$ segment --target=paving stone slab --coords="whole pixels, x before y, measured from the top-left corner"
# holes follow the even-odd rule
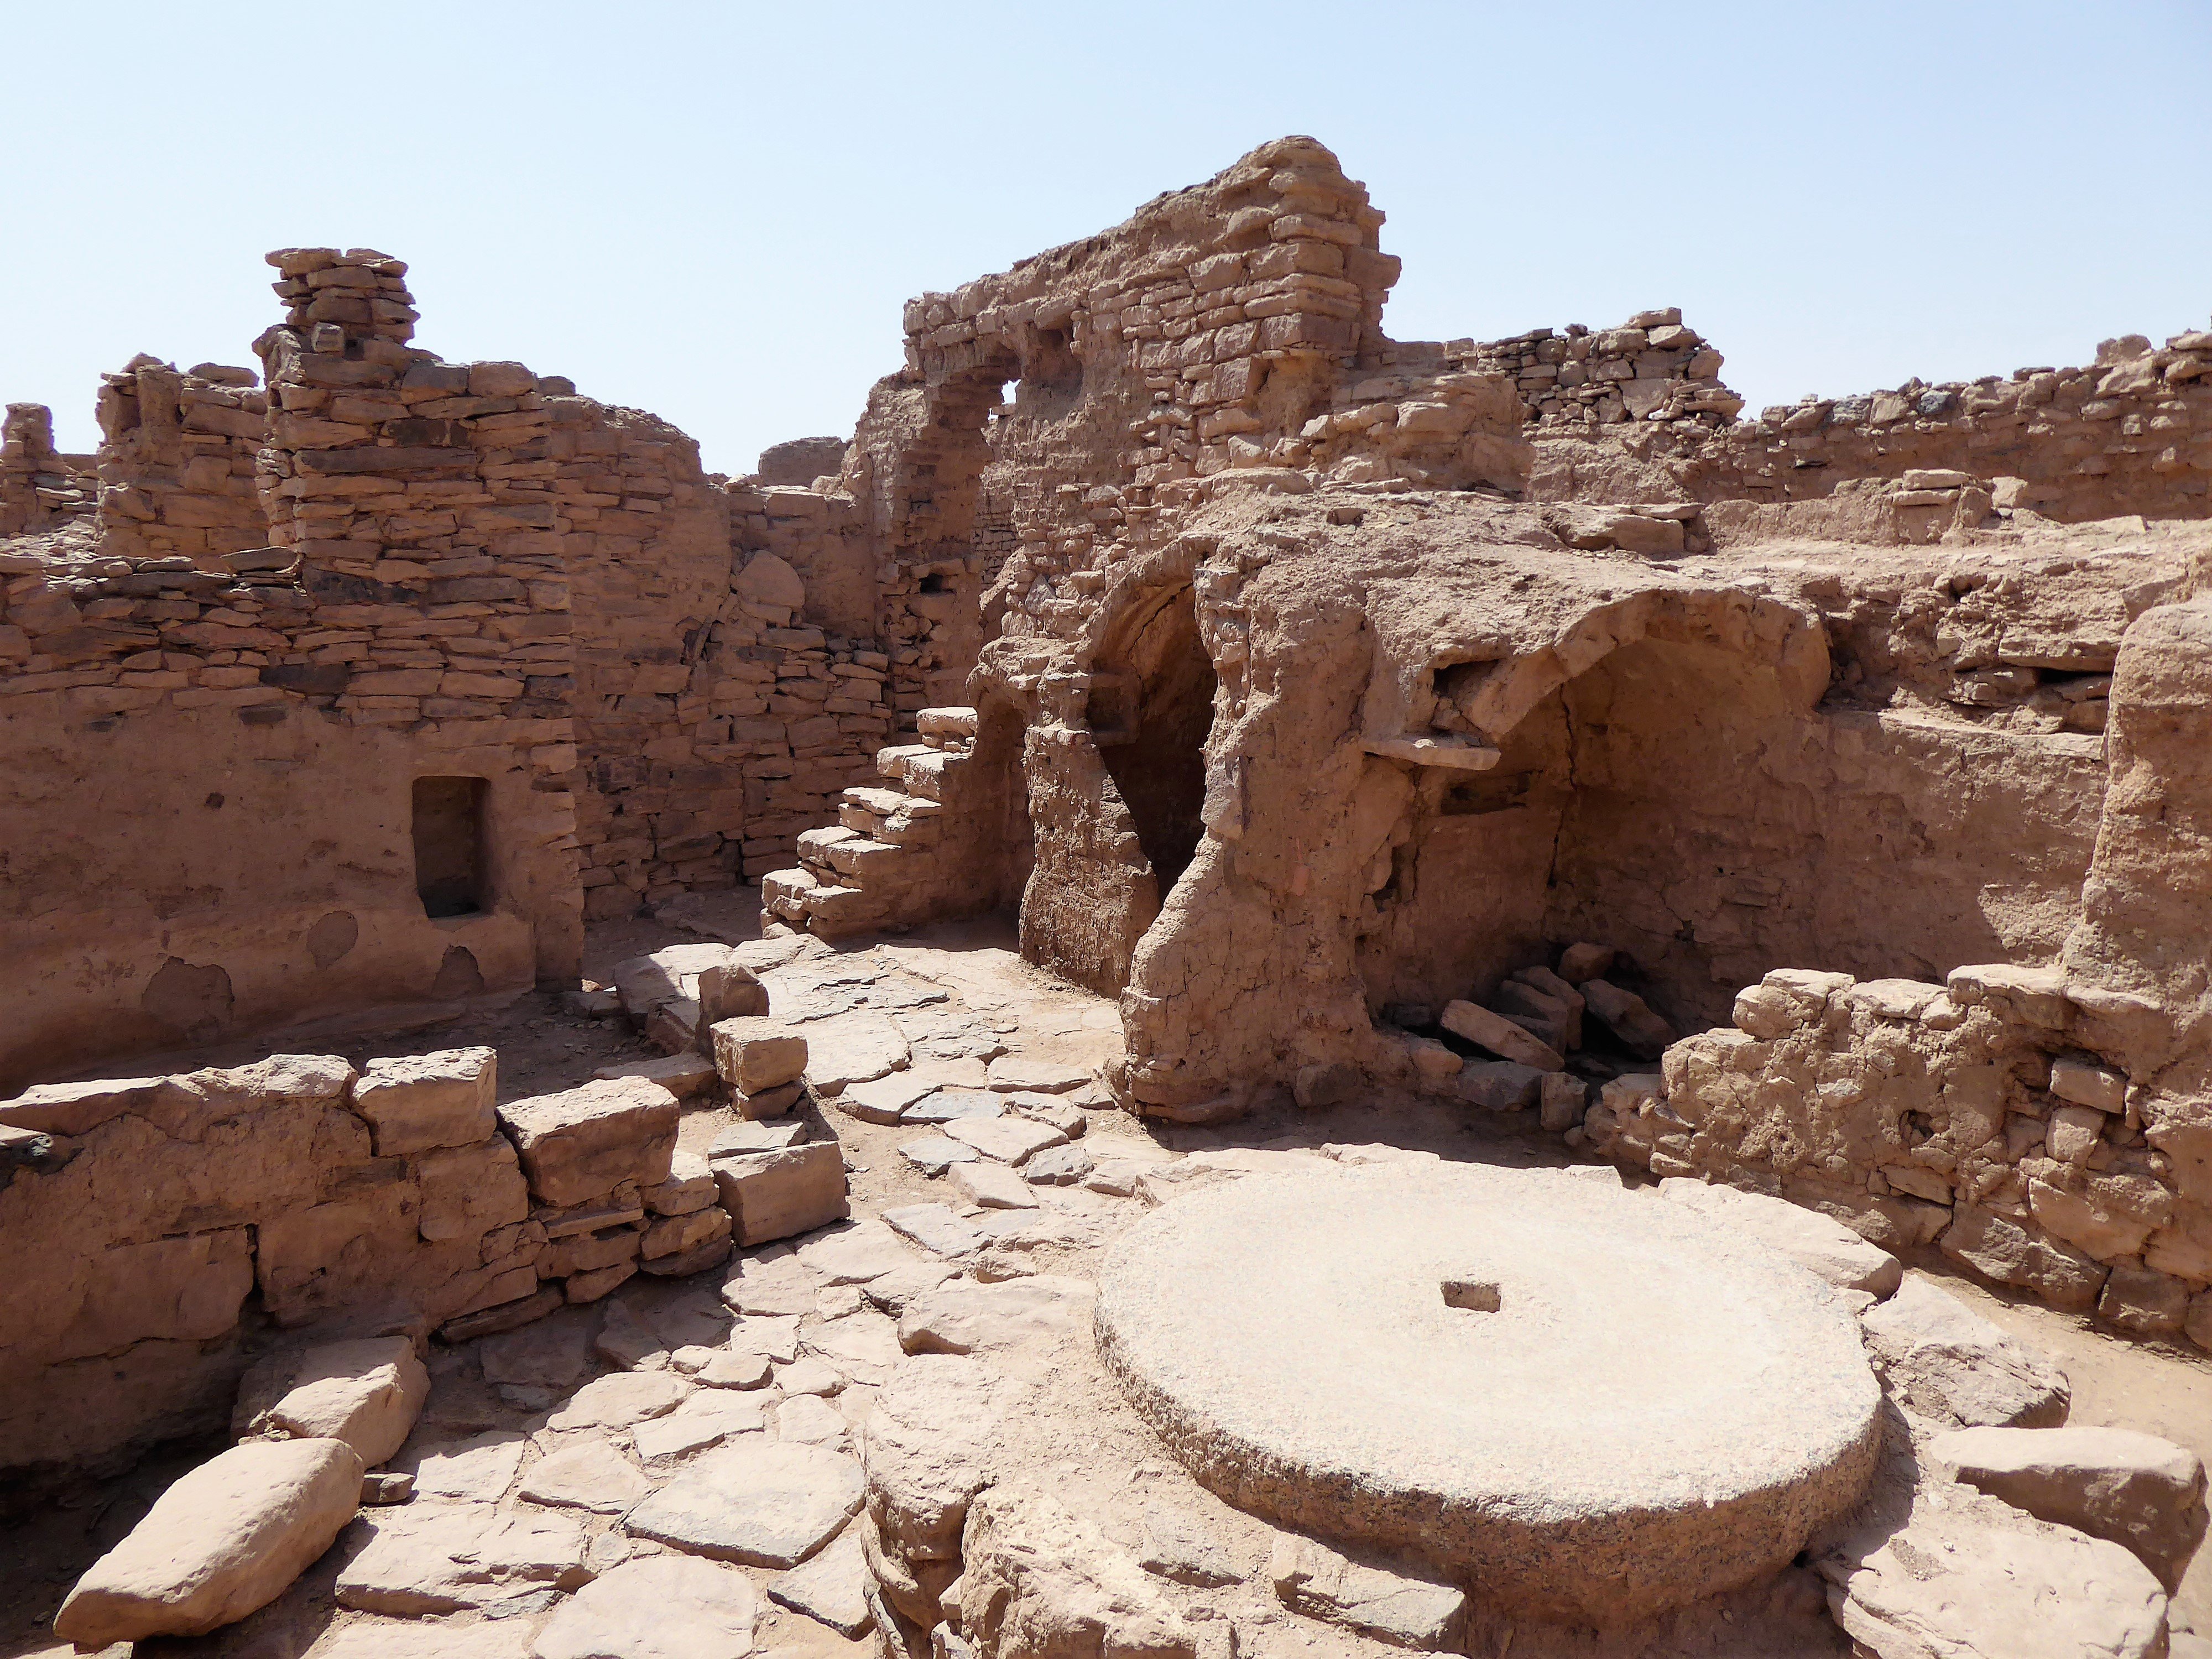
[[[851,1457],[814,1446],[750,1438],[703,1455],[684,1474],[635,1508],[623,1522],[629,1532],[692,1553],[752,1565],[786,1568],[798,1565],[836,1534],[860,1505],[863,1485],[860,1465]]]
[[[595,1435],[581,1438],[580,1443],[559,1446],[531,1467],[518,1489],[518,1496],[544,1506],[579,1508],[599,1513],[620,1513],[652,1488],[641,1472],[605,1440]]]
[[[624,1561],[586,1586],[560,1607],[536,1639],[533,1659],[741,1659],[752,1649],[757,1614],[756,1594],[750,1577],[737,1568],[687,1555],[660,1554]]]
[[[419,1497],[488,1503],[497,1501],[513,1484],[527,1448],[527,1437],[510,1431],[495,1430],[458,1442],[433,1446],[404,1458],[398,1467],[414,1475],[414,1490]]]
[[[543,1588],[573,1589],[586,1581],[585,1530],[566,1512],[532,1508],[505,1511],[478,1504],[416,1502],[406,1505],[368,1511],[355,1528],[368,1535],[336,1580],[335,1595],[340,1606],[399,1616],[433,1613],[484,1606]]]
[[[766,1589],[770,1600],[820,1622],[850,1640],[866,1634],[874,1623],[863,1590],[867,1571],[857,1529],[848,1528],[840,1537],[805,1564],[771,1580]]]

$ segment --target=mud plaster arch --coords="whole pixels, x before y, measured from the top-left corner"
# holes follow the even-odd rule
[[[1133,827],[1164,898],[1188,866],[1204,834],[1205,744],[1212,723],[1218,678],[1199,629],[1194,588],[1187,582],[1151,594],[1123,619],[1093,661],[1085,722]]]
[[[1372,1012],[1487,995],[1504,975],[1579,938],[1613,944],[1629,954],[1638,988],[1680,1022],[1723,1017],[1734,988],[1770,967],[1814,961],[1826,928],[1811,875],[1824,842],[1819,766],[1808,763],[1808,720],[1827,684],[1827,653],[1820,629],[1801,612],[1729,589],[1655,594],[1588,612],[1550,644],[1495,661],[1447,662],[1408,696],[1409,712],[1498,750],[1494,767],[1474,772],[1370,763],[1354,826],[1376,851],[1366,863],[1358,960]]]
[[[1042,677],[1024,754],[1036,860],[1022,899],[1021,937],[1024,957],[1103,994],[1117,994],[1128,986],[1136,951],[1204,840],[1205,746],[1212,726],[1216,679],[1198,618],[1192,550],[1173,546],[1126,565],[1097,606],[1084,636]],[[980,701],[1016,670],[1017,641],[994,645],[978,677]]]

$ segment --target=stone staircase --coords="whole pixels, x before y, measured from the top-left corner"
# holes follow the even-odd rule
[[[957,832],[963,808],[976,793],[966,775],[973,769],[976,714],[970,708],[921,709],[916,718],[920,743],[884,747],[875,757],[881,785],[848,787],[842,793],[838,825],[807,830],[798,837],[799,866],[769,873],[762,881],[763,906],[768,916],[828,939],[907,927],[977,907],[979,884],[969,838]]]

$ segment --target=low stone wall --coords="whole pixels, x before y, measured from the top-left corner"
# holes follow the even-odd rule
[[[1684,325],[1679,307],[1638,312],[1617,328],[1594,331],[1578,323],[1557,331],[1545,327],[1491,343],[1451,342],[1444,349],[1455,363],[1511,378],[1531,423],[1560,430],[1636,422],[1665,422],[1711,430],[1729,424],[1744,402],[1719,380],[1723,356],[1693,330]]]
[[[0,1295],[0,1473],[117,1462],[150,1442],[217,1427],[228,1419],[234,1384],[271,1333],[473,1334],[522,1322],[569,1301],[593,1300],[635,1272],[693,1272],[726,1254],[730,1224],[706,1170],[672,1171],[678,1107],[667,1088],[634,1079],[495,1107],[494,1053],[480,1048],[372,1062],[362,1073],[337,1056],[279,1055],[244,1068],[37,1088],[0,1105],[0,1228],[15,1261]]]
[[[2181,1103],[2166,1102],[2095,1049],[2100,999],[2085,987],[2076,997],[2061,971],[1998,966],[1956,969],[1945,985],[1795,969],[1775,970],[1737,996],[1734,1026],[1698,1033],[1668,1048],[1660,1074],[1628,1076],[1608,1085],[1583,1127],[1595,1150],[1663,1176],[1694,1176],[1784,1197],[1837,1218],[1885,1249],[1933,1243],[1985,1277],[2143,1335],[2186,1335],[2212,1349],[2212,1210],[2204,1177],[2208,1138]]]
[[[1994,504],[2075,523],[2127,515],[2185,519],[2212,517],[2212,330],[2179,333],[2158,349],[2140,335],[2106,343],[2091,366],[2027,368],[1967,382],[1909,382],[1896,389],[1774,406],[1712,429],[1659,414],[1618,428],[1589,428],[1625,450],[1575,442],[1568,428],[1549,427],[1544,435],[1561,439],[1546,469],[1554,478],[1615,491],[1629,483],[1650,499],[1767,503],[1820,500],[1857,480],[1901,480],[1909,472],[1958,472],[1991,485]]]

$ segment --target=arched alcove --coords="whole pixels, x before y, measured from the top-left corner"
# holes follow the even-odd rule
[[[1551,959],[1562,944],[1588,939],[1626,951],[1635,986],[1685,1027],[1725,1019],[1735,990],[1769,968],[1817,961],[1833,895],[1818,875],[1825,848],[1817,766],[1805,763],[1813,690],[1796,659],[1692,627],[1634,635],[1566,675],[1546,663],[1536,687],[1500,693],[1500,679],[1528,673],[1525,661],[1440,674],[1443,695],[1480,709],[1510,697],[1518,719],[1498,739],[1499,762],[1486,772],[1413,768],[1389,859],[1373,866],[1381,885],[1358,953],[1371,1011],[1437,1006],[1454,998],[1485,999],[1511,969]]]

